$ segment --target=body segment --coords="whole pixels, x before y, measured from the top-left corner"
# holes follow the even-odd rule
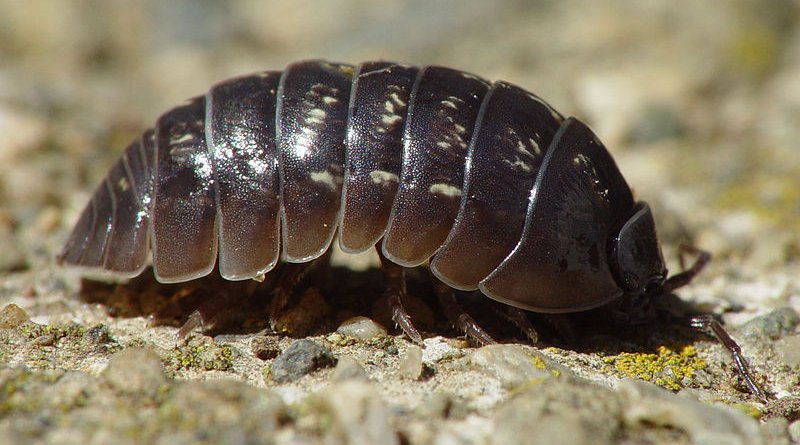
[[[563,118],[542,100],[519,88],[504,82],[496,82],[483,103],[466,161],[463,197],[457,218],[447,240],[430,265],[434,273],[448,285],[463,290],[476,290],[479,282],[498,266],[518,242],[524,225],[529,196],[546,151]]]
[[[218,219],[212,165],[206,142],[205,98],[197,97],[163,115],[156,121],[155,133],[156,145],[154,169],[154,198],[152,214],[152,242],[154,271],[158,280],[165,283],[183,282],[206,275],[214,268],[217,252],[217,229]]]
[[[403,153],[399,188],[395,197],[386,235],[383,240],[382,251],[392,261],[403,266],[412,267],[424,263],[436,252],[446,238],[457,215],[462,196],[464,169],[467,152],[481,103],[488,90],[488,83],[481,79],[450,69],[439,67],[428,67],[420,72],[412,91],[408,119],[403,137]]]
[[[353,70],[353,66],[317,61],[293,63],[284,71],[279,84],[276,126],[279,156],[283,257],[288,262],[307,262],[320,256],[328,247],[333,237],[340,217],[341,195],[344,172],[345,149],[344,144],[347,127],[347,116]]]
[[[273,268],[278,260],[280,249],[280,196],[278,150],[275,135],[277,94],[280,72],[264,72],[214,85],[207,95],[208,146],[213,168],[219,221],[219,269],[222,276],[228,279],[246,279],[258,276]]]
[[[419,69],[415,67],[394,64],[389,62],[367,62],[360,66],[354,78],[348,121],[342,219],[339,226],[339,244],[345,252],[358,253],[373,247],[384,235],[395,198],[400,178],[405,126],[412,89]]]

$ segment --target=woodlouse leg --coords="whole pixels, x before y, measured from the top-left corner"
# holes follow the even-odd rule
[[[431,278],[433,286],[441,306],[446,316],[454,325],[468,336],[472,338],[482,345],[494,344],[497,343],[468,313],[466,313],[456,300],[453,290],[448,286],[431,274]]]
[[[175,335],[176,344],[179,344],[183,342],[187,339],[188,335],[196,329],[202,329],[205,323],[205,322],[201,313],[200,310],[196,309],[189,315],[186,321],[179,329]]]
[[[172,296],[173,299],[190,298],[196,293],[205,294],[193,303],[194,309],[188,316],[186,320],[180,327],[174,336],[177,344],[184,342],[189,337],[191,333],[197,330],[204,331],[209,325],[213,326],[222,319],[231,311],[231,305],[236,304],[252,297],[258,289],[260,283],[254,280],[250,280],[239,283],[235,286],[225,286],[208,289],[201,287],[192,287],[188,286],[180,289]]]
[[[552,327],[557,335],[562,339],[569,343],[574,343],[580,339],[579,329],[576,325],[575,321],[566,314],[560,314],[555,313],[551,314],[543,314],[545,319]]]
[[[382,266],[387,286],[384,296],[388,304],[393,319],[410,338],[416,343],[422,345],[423,343],[422,336],[414,326],[410,316],[403,305],[402,300],[406,293],[406,285],[404,268],[392,262],[385,257],[381,250],[379,242],[376,247]]]
[[[538,333],[528,317],[527,312],[521,309],[511,306],[506,306],[504,312],[504,316],[512,323],[529,339],[532,344],[537,344],[539,339],[538,337]]]
[[[271,294],[269,317],[269,321],[270,329],[275,331],[277,321],[281,313],[286,307],[291,299],[293,290],[302,279],[313,267],[317,262],[316,260],[304,263],[286,263],[285,268],[282,272]]]
[[[694,316],[690,320],[690,325],[695,328],[711,333],[731,354],[734,362],[739,373],[745,381],[752,394],[759,398],[762,402],[767,403],[768,399],[767,395],[758,385],[753,378],[748,366],[747,362],[742,353],[741,348],[738,344],[729,334],[724,328],[721,323],[709,315]]]

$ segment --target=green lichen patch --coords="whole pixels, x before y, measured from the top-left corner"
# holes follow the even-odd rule
[[[78,324],[62,325],[53,325],[39,324],[32,322],[27,322],[17,327],[18,331],[25,335],[30,339],[43,343],[46,339],[53,342],[66,338],[73,339],[77,339],[83,337],[87,331],[86,327]]]
[[[188,344],[179,346],[169,352],[164,359],[166,365],[174,370],[186,370],[227,371],[232,369],[235,359],[239,354],[238,350],[230,345],[210,341],[196,342],[192,341]]]
[[[107,326],[103,325],[87,326],[79,324],[56,325],[40,324],[28,320],[12,329],[0,329],[0,357],[4,363],[21,364],[34,369],[83,369],[89,365],[95,356],[106,356],[123,348],[112,335]]]
[[[690,345],[679,348],[660,346],[655,353],[623,353],[613,356],[605,357],[602,361],[606,364],[602,370],[605,373],[612,374],[649,381],[670,390],[679,390],[691,381],[696,372],[706,368],[707,364],[703,359],[698,357],[696,348]]]
[[[779,228],[792,230],[796,232],[800,231],[800,190],[797,186],[797,178],[792,175],[784,175],[778,174],[757,176],[728,187],[714,200],[715,206],[721,210],[742,210],[750,212],[761,221],[773,224]]]
[[[756,77],[762,77],[772,72],[779,60],[781,34],[774,26],[767,26],[761,23],[745,23],[734,36],[731,50],[734,63],[746,74]]]

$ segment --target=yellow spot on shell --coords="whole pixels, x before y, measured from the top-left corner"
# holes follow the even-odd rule
[[[462,191],[458,188],[449,184],[443,183],[432,184],[429,190],[430,193],[443,195],[449,197],[461,197]]]
[[[369,173],[370,177],[375,184],[380,184],[388,182],[399,182],[399,178],[396,174],[389,172],[381,170],[375,170]]]
[[[326,171],[320,171],[316,172],[310,172],[310,178],[312,181],[326,185],[332,190],[335,191],[337,187],[336,186],[336,182],[333,176],[330,172]]]

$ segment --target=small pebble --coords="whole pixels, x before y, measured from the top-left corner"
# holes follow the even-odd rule
[[[800,322],[800,317],[795,310],[789,307],[785,307],[772,310],[768,313],[750,320],[739,328],[740,332],[745,336],[768,338],[773,340],[784,336],[793,333]]]
[[[37,337],[33,340],[33,344],[40,346],[50,346],[54,345],[56,341],[56,337],[54,333],[48,333]]]
[[[368,380],[368,376],[365,370],[356,359],[349,355],[344,355],[339,358],[332,376],[332,381],[339,382],[353,379],[356,380]]]
[[[383,326],[369,318],[361,316],[356,316],[346,320],[337,328],[336,332],[345,336],[357,339],[357,340],[364,341],[378,337],[387,336],[387,331]]]
[[[106,383],[119,393],[130,395],[140,395],[152,398],[156,396],[161,386],[166,383],[166,379],[163,366],[160,357],[150,348],[129,348],[112,355],[106,367],[101,374]]]
[[[426,363],[435,363],[444,359],[450,358],[461,357],[464,353],[462,349],[457,348],[450,344],[448,340],[441,337],[434,337],[422,340],[424,347],[422,360]]]
[[[280,353],[280,351],[276,344],[275,340],[273,338],[264,336],[255,336],[250,343],[252,353],[258,358],[262,360],[269,360],[277,357]]]
[[[17,327],[30,320],[28,314],[21,308],[17,305],[12,303],[5,306],[0,311],[0,329],[12,329]]]
[[[272,380],[277,383],[284,383],[296,380],[305,375],[317,369],[332,366],[336,363],[336,359],[328,348],[312,340],[306,339],[297,340],[290,344],[288,348],[273,361],[270,370]]]
[[[358,444],[374,444],[399,445],[399,439],[390,421],[392,417],[391,413],[375,388],[369,383],[356,380],[348,380],[329,387],[321,395],[319,401],[319,409],[322,415],[330,419],[330,429],[325,432],[325,443]]]
[[[415,380],[419,379],[423,371],[422,350],[419,346],[414,345],[410,345],[406,350],[404,354],[402,354],[398,371],[398,376],[405,379]]]
[[[345,342],[345,338],[341,334],[334,332],[326,337],[326,341],[334,345],[339,345]]]
[[[88,329],[83,336],[86,341],[97,344],[105,344],[113,342],[114,340],[109,331],[107,326],[103,325],[97,325]]]

